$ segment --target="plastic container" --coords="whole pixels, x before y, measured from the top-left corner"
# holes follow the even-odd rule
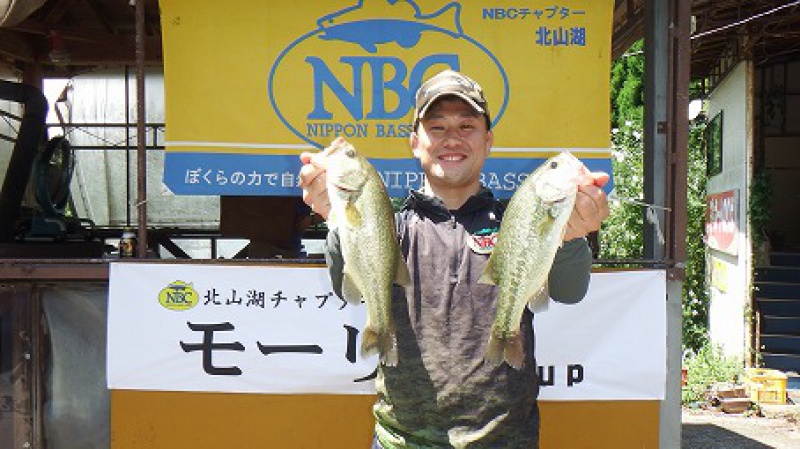
[[[747,391],[751,400],[760,404],[786,404],[786,392],[787,378],[786,374],[776,370],[771,369],[753,368],[748,368],[745,370],[744,383]]]
[[[133,230],[126,228],[123,232],[119,244],[119,258],[131,258],[136,256],[136,239]]]

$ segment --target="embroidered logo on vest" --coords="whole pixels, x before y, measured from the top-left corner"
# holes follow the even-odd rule
[[[491,254],[495,246],[497,239],[498,228],[485,228],[471,235],[467,241],[468,245],[475,253],[482,254]]]

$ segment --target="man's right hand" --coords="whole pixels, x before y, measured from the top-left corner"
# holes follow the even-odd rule
[[[326,220],[330,212],[331,206],[327,190],[326,176],[327,155],[333,145],[318,153],[303,152],[299,157],[303,165],[300,170],[299,175],[300,183],[299,185],[302,189],[302,199],[307,205],[311,207],[312,211],[321,216]]]

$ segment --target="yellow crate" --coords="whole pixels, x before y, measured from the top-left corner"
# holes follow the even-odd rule
[[[787,376],[779,371],[770,369],[750,368],[745,369],[744,383],[750,398],[753,402],[769,404],[785,404],[786,400],[786,392]]]

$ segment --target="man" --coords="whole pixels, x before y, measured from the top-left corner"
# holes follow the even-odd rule
[[[421,191],[411,191],[402,211],[396,215],[398,237],[413,283],[405,288],[394,286],[393,311],[396,326],[399,363],[394,367],[380,365],[376,382],[378,400],[374,407],[376,437],[373,448],[538,448],[539,416],[537,407],[538,381],[533,353],[532,315],[526,311],[521,324],[527,354],[521,371],[504,363],[495,367],[483,361],[495,309],[496,287],[477,283],[489,256],[487,248],[474,244],[473,234],[498,231],[504,208],[479,181],[479,175],[493,143],[489,108],[480,86],[467,76],[448,69],[425,82],[417,92],[413,134],[409,138],[414,157],[418,159],[427,178]],[[608,174],[594,172],[580,188],[564,239],[549,276],[549,294],[555,300],[567,303],[580,302],[588,287],[592,258],[584,236],[597,229],[608,214],[607,199],[601,188],[608,180]],[[330,210],[325,184],[325,154],[303,154],[300,176],[304,201],[325,218]],[[336,233],[329,233],[327,256],[334,288],[340,288],[342,264]]]

